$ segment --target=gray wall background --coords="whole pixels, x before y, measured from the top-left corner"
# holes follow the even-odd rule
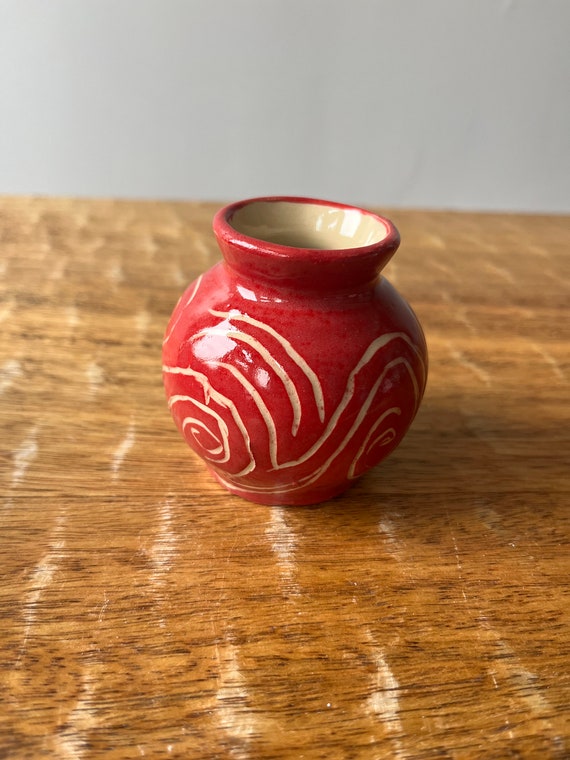
[[[570,4],[569,0],[197,0],[0,0],[0,193],[200,199],[224,200],[262,194],[301,194],[372,205],[570,212]]]

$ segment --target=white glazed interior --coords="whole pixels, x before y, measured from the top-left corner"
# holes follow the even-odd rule
[[[388,234],[389,230],[383,222],[378,218],[355,209],[330,206],[323,204],[288,201],[255,201],[244,206],[235,212],[230,221],[231,226],[240,233],[260,240],[293,247],[329,250],[361,247],[381,242]]]

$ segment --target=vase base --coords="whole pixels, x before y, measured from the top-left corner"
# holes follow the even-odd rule
[[[332,486],[324,486],[312,489],[300,489],[296,491],[283,492],[278,490],[266,492],[251,491],[245,488],[241,488],[227,481],[213,470],[209,470],[218,483],[227,491],[248,501],[269,506],[307,506],[316,505],[334,498],[342,494],[352,486],[352,482],[345,482]]]

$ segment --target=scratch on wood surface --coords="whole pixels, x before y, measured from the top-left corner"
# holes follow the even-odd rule
[[[432,259],[427,259],[432,267],[446,275],[450,279],[454,281],[458,281],[460,279],[456,272],[454,272],[451,268],[439,261]]]
[[[451,534],[452,541],[454,548],[454,553],[456,561],[456,565],[459,572],[461,575],[462,569],[462,565],[459,553],[459,550],[456,538],[453,532]]]
[[[567,288],[570,287],[570,280],[562,276],[561,272],[556,269],[542,267],[542,274],[555,281],[556,285],[565,289],[569,289]]]
[[[149,581],[151,589],[156,593],[164,586],[167,574],[170,570],[176,553],[176,546],[177,538],[172,527],[172,499],[166,499],[159,504],[158,511],[158,526],[153,544],[150,549],[149,554],[152,569]],[[166,626],[165,620],[161,618],[158,625],[162,628]]]
[[[515,279],[512,274],[509,270],[503,267],[499,267],[488,262],[485,264],[485,268],[491,273],[501,278],[510,284],[515,284]]]
[[[422,237],[422,244],[426,246],[431,248],[435,248],[441,250],[445,250],[447,246],[443,238],[439,235],[431,233],[425,233]]]
[[[462,308],[457,310],[455,317],[459,323],[463,324],[469,331],[473,335],[475,335],[479,332],[467,315],[467,311]]]
[[[70,329],[71,332],[76,328],[80,321],[79,314],[77,307],[73,304],[66,307],[65,312],[65,320],[67,325]]]
[[[204,241],[200,234],[196,233],[192,235],[192,246],[194,251],[201,255],[203,259],[208,259],[210,255],[210,250]]]
[[[476,514],[481,523],[490,531],[504,538],[505,534],[501,517],[493,508],[486,505],[481,505],[476,508]]]
[[[76,703],[66,719],[63,730],[55,736],[55,744],[58,756],[72,760],[82,760],[88,747],[88,734],[90,730],[97,726],[98,722],[94,709],[95,701],[95,691],[98,678],[98,674],[92,672],[93,665],[85,664],[81,673],[81,683]]]
[[[103,595],[103,602],[100,607],[98,617],[98,622],[100,625],[103,621],[105,614],[110,602],[110,600],[107,594],[106,590],[104,590]]]
[[[57,282],[63,279],[68,263],[67,257],[63,257],[55,260],[51,267],[48,275],[48,279],[54,282]]]
[[[34,426],[20,445],[15,451],[13,457],[12,482],[12,487],[19,485],[23,480],[30,465],[37,455],[39,449],[37,441],[38,427]]]
[[[378,528],[383,536],[386,547],[391,556],[398,561],[402,561],[402,544],[397,535],[397,529],[393,520],[389,516],[385,516],[378,522]]]
[[[468,329],[470,333],[474,335],[478,333],[478,331],[473,324],[467,315],[467,310],[462,307],[458,307],[455,312],[454,316],[457,321],[462,324]]]
[[[295,554],[297,546],[297,542],[295,534],[286,520],[284,507],[275,506],[270,509],[270,523],[265,532],[271,543],[271,548],[277,560],[277,564],[280,572],[281,588],[283,594],[300,595],[300,589],[295,577],[296,573],[296,565]]]
[[[15,359],[9,359],[4,362],[0,368],[0,396],[11,387],[17,380],[23,376],[22,366],[19,360]]]
[[[217,718],[221,727],[231,738],[241,740],[239,745],[232,747],[231,754],[239,760],[246,760],[250,757],[249,746],[251,739],[256,732],[256,720],[255,713],[249,709],[247,702],[249,697],[246,681],[240,668],[238,647],[230,641],[226,641],[220,646],[216,646],[216,651],[219,667],[218,686],[216,694],[217,705],[216,712]]]
[[[158,513],[158,528],[155,539],[150,551],[152,563],[157,573],[162,573],[170,569],[172,560],[175,554],[175,546],[177,538],[173,531],[172,524],[172,499],[166,499],[159,504]]]
[[[134,421],[131,421],[128,428],[125,436],[114,452],[111,464],[112,476],[115,481],[119,476],[121,467],[126,456],[135,443],[136,435],[136,426]]]
[[[449,352],[451,356],[459,365],[468,370],[478,377],[479,380],[487,386],[491,386],[492,384],[491,376],[487,371],[471,360],[467,359],[464,354],[455,348],[449,343],[448,344]]]
[[[475,437],[502,457],[504,457],[506,452],[504,441],[497,437],[496,433],[489,429],[488,423],[473,416],[472,410],[466,407],[460,406],[459,409],[465,420],[467,427]]]
[[[103,383],[105,375],[104,371],[101,366],[94,361],[91,361],[86,368],[85,373],[88,384],[88,395],[91,397],[95,397],[98,393]]]
[[[188,279],[179,265],[173,264],[170,269],[171,273],[171,278],[174,284],[180,287],[188,283]]]
[[[151,322],[151,316],[149,312],[145,309],[141,309],[134,315],[135,328],[139,336],[139,339],[143,339],[146,333]]]
[[[518,315],[522,318],[528,320],[537,318],[536,312],[530,308],[520,307],[514,307],[512,311],[516,311]]]
[[[556,359],[541,346],[536,343],[531,343],[531,347],[536,353],[540,355],[550,368],[556,377],[563,382],[567,382],[566,376]]]
[[[564,736],[555,734],[551,716],[556,716],[558,712],[548,699],[537,674],[524,667],[513,648],[504,641],[500,633],[494,629],[488,617],[481,612],[477,618],[483,636],[489,643],[490,647],[487,658],[490,662],[487,671],[496,691],[506,691],[510,703],[517,700],[525,706],[530,716],[540,721],[543,725],[545,735],[550,737],[554,748],[559,754],[555,756],[568,757],[568,750]],[[505,727],[512,739],[518,728],[525,725],[527,716],[520,715],[520,719],[513,726],[506,718]]]
[[[493,649],[490,656],[493,662],[488,666],[488,672],[496,690],[508,689],[511,695],[510,699],[516,699],[524,704],[528,713],[542,724],[544,734],[549,737],[554,749],[561,753],[561,757],[566,757],[567,748],[565,740],[562,736],[556,735],[551,717],[557,712],[547,698],[537,675],[523,666],[514,651],[491,626],[486,616],[480,615],[479,623],[492,643]],[[514,729],[507,720],[508,728],[512,733]]]
[[[375,657],[376,671],[374,679],[374,689],[369,698],[369,704],[373,711],[380,716],[385,723],[390,727],[390,732],[401,730],[401,722],[399,716],[399,703],[398,694],[399,684],[388,664],[382,651],[375,652]]]
[[[147,255],[147,259],[150,261],[154,260],[155,254],[160,250],[160,246],[157,243],[153,235],[149,234],[150,235],[145,236],[141,245],[141,249],[145,251]]]
[[[547,249],[542,246],[537,245],[533,244],[531,245],[527,245],[526,250],[532,254],[538,256],[542,258],[550,258],[550,253]]]
[[[464,586],[463,567],[456,538],[453,532],[451,532],[451,537],[453,545],[457,571],[461,584],[461,593],[464,601],[467,602],[467,595]]]
[[[470,245],[471,245],[477,250],[483,250],[488,252],[495,253],[499,250],[496,244],[482,238],[480,234],[473,234],[464,232],[466,233],[461,234],[461,238]]]
[[[0,323],[6,321],[12,314],[14,309],[15,303],[15,299],[11,298],[3,304],[0,304]]]
[[[64,537],[66,524],[66,515],[64,511],[57,518],[50,535],[47,551],[31,572],[29,580],[29,590],[25,596],[22,616],[25,624],[24,635],[17,663],[19,665],[26,650],[31,631],[36,622],[38,605],[45,590],[52,582],[62,556],[65,545]]]
[[[115,287],[119,285],[123,282],[125,278],[121,263],[117,260],[114,260],[106,270],[106,275],[111,284]]]
[[[441,290],[440,293],[441,299],[447,303],[449,303],[452,310],[453,317],[460,323],[464,325],[472,334],[477,334],[477,330],[471,321],[468,317],[466,308],[457,304],[446,290]]]
[[[401,758],[407,757],[399,738],[404,733],[400,717],[399,692],[400,688],[399,683],[388,663],[385,652],[382,648],[377,646],[371,632],[367,630],[367,636],[373,648],[372,655],[376,669],[372,675],[372,689],[367,701],[369,710],[381,719],[385,732],[393,739],[394,752],[395,756]]]

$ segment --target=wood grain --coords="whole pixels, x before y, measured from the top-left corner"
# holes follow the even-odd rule
[[[250,504],[221,491],[178,437],[165,404],[160,377],[160,344],[170,311],[186,284],[219,257],[209,226],[217,205],[3,198],[0,202],[0,384],[1,452],[0,626],[1,676],[0,757],[21,758],[342,758],[570,758],[569,348],[570,226],[568,218],[393,211],[404,242],[386,274],[412,303],[425,328],[431,357],[428,391],[419,416],[399,450],[346,495],[316,508],[271,508]]]

